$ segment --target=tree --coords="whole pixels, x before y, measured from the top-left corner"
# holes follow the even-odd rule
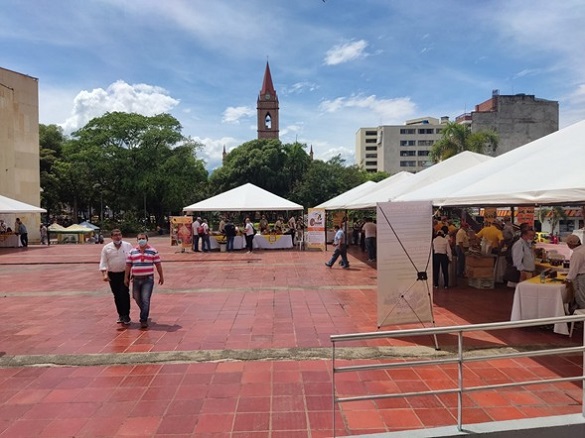
[[[489,131],[471,132],[470,126],[453,122],[448,122],[442,131],[442,137],[433,145],[429,155],[430,160],[434,163],[437,163],[464,151],[469,151],[479,153],[485,153],[489,148],[492,152],[496,150],[498,143],[498,135],[493,131]]]
[[[540,207],[538,211],[538,220],[542,223],[547,220],[551,226],[551,234],[554,234],[555,229],[558,224],[561,220],[566,220],[568,217],[563,207],[555,206],[551,208]]]
[[[55,164],[62,156],[62,148],[65,141],[66,140],[61,128],[56,125],[47,125],[39,124],[39,131],[40,183],[42,188],[41,197],[41,206],[46,209],[49,215],[60,207],[59,197],[58,192],[59,182],[53,170]]]

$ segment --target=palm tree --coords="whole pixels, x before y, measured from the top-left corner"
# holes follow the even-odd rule
[[[498,143],[498,136],[496,132],[492,131],[471,132],[470,126],[454,122],[450,122],[442,129],[442,138],[433,145],[429,155],[430,159],[433,163],[437,163],[464,151],[468,151],[480,153],[485,153],[487,148],[493,152],[496,150]]]

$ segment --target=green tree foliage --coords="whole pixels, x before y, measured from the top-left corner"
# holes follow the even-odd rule
[[[58,192],[59,184],[58,178],[55,176],[53,168],[62,155],[62,148],[65,138],[61,128],[56,125],[39,125],[39,137],[40,175],[40,182],[42,190],[41,197],[41,204],[49,213],[60,209],[59,194]]]
[[[41,126],[41,138],[46,138],[45,145],[60,143],[60,147],[41,147],[42,155],[47,157],[45,166],[51,166],[50,172],[57,183],[51,196],[56,196],[74,210],[74,216],[79,211],[95,211],[105,204],[115,212],[131,212],[156,216],[158,221],[165,214],[179,214],[187,202],[194,202],[204,197],[197,194],[195,187],[205,187],[207,176],[204,164],[196,155],[201,145],[182,135],[180,122],[166,113],[151,117],[135,114],[113,112],[91,120],[87,125],[72,134],[72,140],[51,142],[56,137],[54,128]],[[51,151],[61,149],[61,155],[51,162]]]
[[[433,163],[437,163],[465,151],[480,153],[492,152],[496,150],[498,143],[498,135],[493,131],[489,131],[471,132],[469,125],[459,124],[455,122],[450,122],[442,129],[442,138],[434,144],[430,152],[429,157]]]
[[[332,198],[366,181],[366,172],[362,171],[356,166],[344,167],[344,160],[339,156],[337,156],[326,162],[318,160],[312,161],[303,178],[295,188],[291,194],[289,199],[301,204],[306,208],[315,206]]]

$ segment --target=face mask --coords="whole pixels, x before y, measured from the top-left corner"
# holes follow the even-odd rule
[[[142,239],[138,240],[138,242],[139,246],[143,247],[147,245],[147,240],[145,239]]]
[[[121,240],[119,241],[113,241],[114,245],[116,246],[120,246],[122,242]]]

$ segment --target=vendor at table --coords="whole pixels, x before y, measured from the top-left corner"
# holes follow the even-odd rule
[[[572,234],[567,237],[566,242],[568,247],[573,250],[570,260],[570,264],[569,271],[566,278],[566,282],[572,284],[574,292],[574,303],[570,303],[570,313],[572,314],[575,309],[585,309],[585,246],[581,244],[579,237]]]
[[[512,248],[512,256],[513,264],[520,273],[520,282],[532,278],[535,270],[535,258],[532,246],[535,233],[532,228],[524,228],[521,233],[520,239],[515,242]]]
[[[0,219],[0,234],[3,234],[7,232],[7,226],[3,219]]]

